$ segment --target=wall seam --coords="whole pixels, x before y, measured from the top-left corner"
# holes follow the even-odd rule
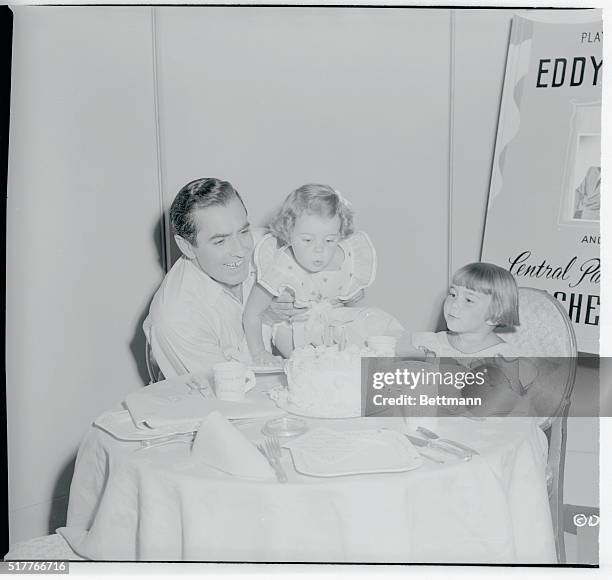
[[[454,186],[454,107],[455,85],[455,10],[451,8],[450,13],[449,29],[450,39],[449,46],[450,50],[449,59],[449,139],[448,162],[448,185],[447,214],[447,238],[448,242],[447,249],[447,285],[449,287],[452,279],[453,269],[452,249],[453,247],[453,208]]]
[[[170,235],[168,219],[165,212],[164,195],[164,181],[165,177],[163,169],[163,156],[161,138],[160,104],[159,91],[158,64],[157,23],[157,8],[152,6],[151,11],[152,66],[153,82],[154,118],[156,159],[157,165],[157,189],[160,224],[160,245],[159,250],[162,266],[165,274],[169,269],[171,260],[170,255]]]

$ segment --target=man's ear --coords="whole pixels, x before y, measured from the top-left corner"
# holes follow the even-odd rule
[[[180,236],[175,234],[174,238],[177,245],[181,251],[186,257],[190,259],[194,259],[195,255],[192,244]]]

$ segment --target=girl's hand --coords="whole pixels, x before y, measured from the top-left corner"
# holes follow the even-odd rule
[[[499,369],[507,379],[512,389],[519,394],[523,394],[524,390],[521,384],[519,374],[519,358],[507,358],[500,354],[498,354],[493,360],[493,362]]]
[[[276,365],[281,364],[283,360],[282,357],[273,355],[267,351],[263,350],[252,355],[253,362],[258,365]]]
[[[401,357],[409,357],[421,360],[437,356],[435,353],[423,347],[419,348],[414,346],[412,340],[412,333],[406,332],[398,338],[396,345],[396,356]]]

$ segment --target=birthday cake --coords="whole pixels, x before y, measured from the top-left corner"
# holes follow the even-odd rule
[[[307,416],[329,418],[356,417],[361,415],[361,357],[374,356],[371,350],[353,345],[349,345],[343,350],[339,350],[338,346],[318,346],[314,347],[309,345],[295,350],[286,365],[288,387],[276,393],[277,404],[288,411]]]

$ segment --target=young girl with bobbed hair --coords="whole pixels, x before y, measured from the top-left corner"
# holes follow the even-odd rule
[[[398,356],[405,356],[417,349],[434,352],[438,357],[464,358],[504,356],[514,356],[513,347],[502,339],[495,331],[500,327],[510,327],[519,325],[518,292],[516,281],[509,271],[494,264],[482,262],[476,262],[465,265],[454,273],[443,308],[447,331],[435,333],[431,332],[407,333],[398,341],[397,351]]]
[[[504,328],[509,329],[520,324],[518,289],[515,279],[508,270],[491,263],[475,262],[466,265],[456,271],[444,302],[443,309],[447,330],[440,332],[419,332],[403,334],[396,346],[396,355],[402,357],[421,357],[428,355],[447,360],[453,359],[462,367],[487,369],[488,375],[486,384],[496,389],[484,389],[488,394],[487,406],[480,413],[520,414],[524,412],[523,404],[517,405],[537,374],[535,367],[530,361],[518,357],[514,346],[504,341],[497,331]],[[462,393],[469,395],[473,389],[465,388]]]

